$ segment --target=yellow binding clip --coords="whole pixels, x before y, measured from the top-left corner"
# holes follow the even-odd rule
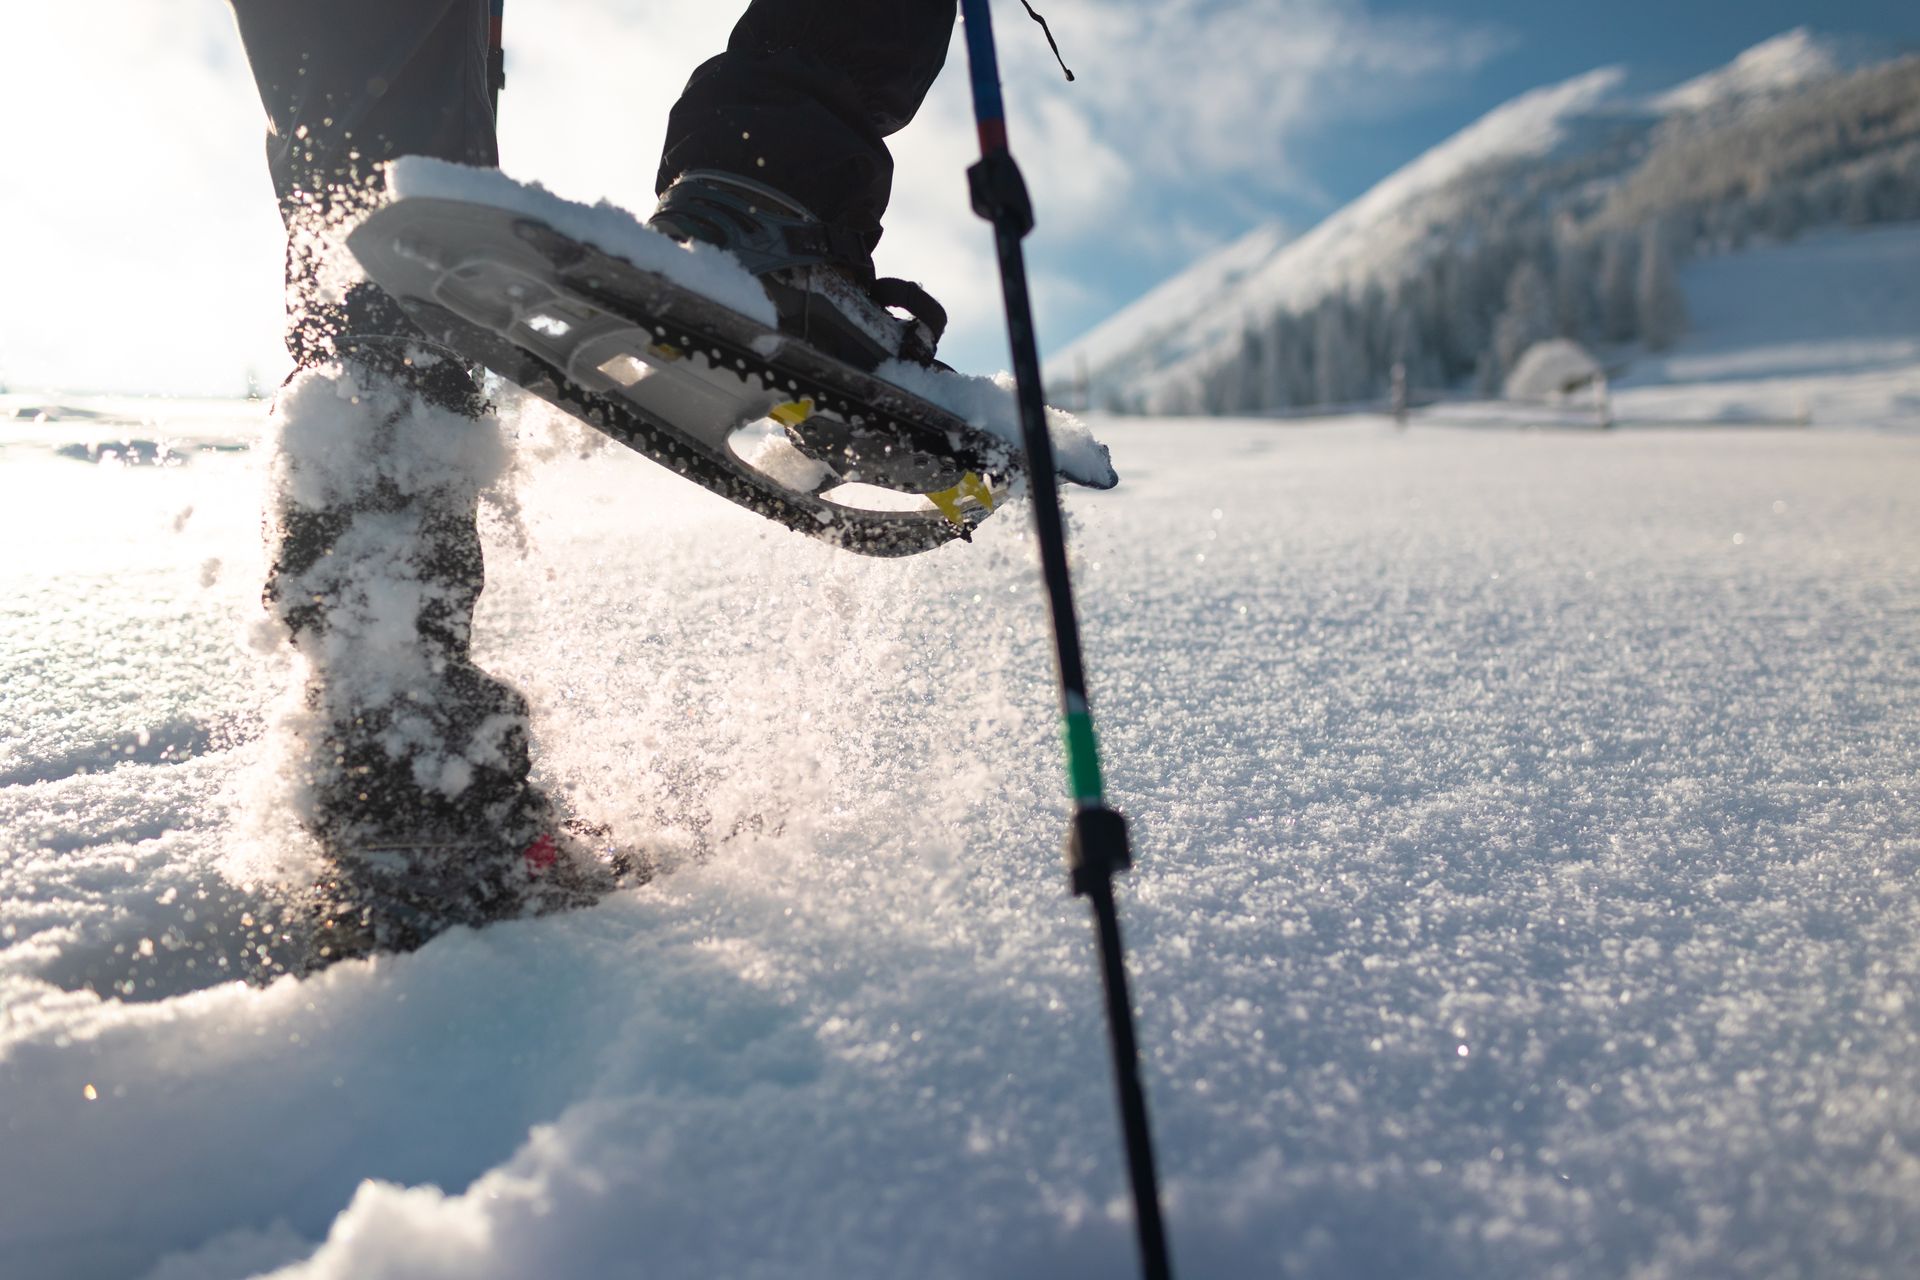
[[[779,404],[769,410],[767,416],[781,426],[790,428],[797,427],[813,416],[815,408],[813,400],[808,398]]]
[[[990,487],[977,473],[968,471],[956,487],[924,495],[955,526],[964,526],[965,522],[961,513],[963,500],[970,500],[985,508],[990,514],[996,507]]]

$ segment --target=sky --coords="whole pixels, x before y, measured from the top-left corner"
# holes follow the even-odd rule
[[[1042,6],[1078,79],[1069,85],[1018,4],[995,0],[1014,146],[1033,190],[1041,224],[1029,246],[1043,350],[1055,349],[1206,252],[1268,221],[1303,231],[1433,144],[1519,92],[1612,62],[1627,63],[1650,84],[1670,83],[1726,62],[1750,45],[1801,24],[1920,48],[1920,6],[1889,0],[1796,4],[1775,0],[1621,0],[1606,6],[1543,5],[1506,0],[1045,0]],[[262,157],[262,114],[226,4],[216,0],[90,0],[84,4],[16,6],[0,25],[0,382],[0,386],[229,395],[280,378],[280,233]],[[608,199],[645,215],[666,112],[692,67],[723,46],[736,6],[637,0],[517,0],[506,12],[510,84],[502,106],[503,167],[574,199]],[[990,234],[968,209],[964,175],[975,148],[959,47],[919,118],[894,140],[898,171],[880,269],[923,281],[956,317],[943,354],[962,368],[997,369],[1006,363]]]

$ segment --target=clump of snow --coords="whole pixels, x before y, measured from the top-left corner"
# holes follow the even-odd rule
[[[435,198],[484,204],[517,212],[643,269],[656,272],[747,317],[770,326],[775,323],[775,309],[757,279],[728,252],[699,242],[683,243],[649,229],[629,211],[605,201],[590,206],[554,195],[535,183],[519,182],[496,169],[470,167],[424,157],[404,157],[387,166],[387,186],[391,199]]]
[[[1554,338],[1534,344],[1522,356],[1505,382],[1504,393],[1507,399],[1536,401],[1565,396],[1589,386],[1604,375],[1603,367],[1585,348],[1570,339]]]
[[[364,503],[376,487],[384,485],[408,499],[444,493],[450,502],[469,504],[506,472],[509,455],[494,418],[475,419],[437,405],[357,363],[337,363],[299,371],[277,397],[267,440],[273,494],[281,499],[314,509],[334,509]],[[416,365],[439,358],[428,353],[415,352]]]
[[[1016,457],[1024,444],[1014,376],[1004,372],[992,378],[961,374],[896,360],[884,363],[876,372],[878,377],[952,413],[1014,447]],[[1096,440],[1085,421],[1061,409],[1047,408],[1047,424],[1059,474],[1095,488],[1110,488],[1119,482],[1107,446]]]
[[[739,429],[728,439],[729,446],[747,465],[798,492],[813,492],[833,473],[826,464],[808,456],[793,445],[782,427],[770,419],[763,419]]]

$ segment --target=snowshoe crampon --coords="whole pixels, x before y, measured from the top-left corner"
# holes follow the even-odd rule
[[[584,243],[521,211],[459,199],[403,195],[365,218],[348,243],[372,278],[396,298],[433,341],[521,386],[655,461],[748,509],[846,549],[876,556],[906,556],[964,537],[992,512],[1018,470],[1016,452],[1005,441],[872,373],[854,368],[685,284]]]

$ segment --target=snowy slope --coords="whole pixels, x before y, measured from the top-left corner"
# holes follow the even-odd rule
[[[1656,354],[1631,347],[1609,351],[1611,423],[1623,427],[1719,422],[1875,429],[1920,433],[1920,296],[1910,283],[1920,277],[1920,225],[1814,233],[1795,242],[1694,260],[1679,272],[1690,323],[1673,350]],[[1424,423],[1593,426],[1592,396],[1578,393],[1556,409],[1538,404],[1451,400],[1420,411]]]
[[[1620,68],[1605,68],[1520,96],[1413,161],[1305,235],[1284,241],[1267,230],[1256,231],[1127,307],[1049,359],[1049,381],[1066,378],[1084,362],[1097,384],[1149,385],[1155,376],[1237,334],[1247,318],[1280,307],[1306,305],[1329,292],[1389,273],[1449,240],[1448,217],[1472,199],[1459,180],[1484,166],[1552,154],[1570,138],[1577,122],[1616,98],[1625,73]]]
[[[1689,310],[1689,331],[1671,353],[1638,357],[1616,386],[1615,411],[1629,420],[1800,420],[1814,426],[1847,425],[1920,432],[1920,296],[1911,283],[1920,279],[1920,226],[1908,225],[1811,236],[1795,243],[1695,261],[1680,273]]]
[[[1377,282],[1389,286],[1439,255],[1459,252],[1488,230],[1475,220],[1495,200],[1539,184],[1534,197],[1587,205],[1640,162],[1655,127],[1676,117],[1713,118],[1876,61],[1887,51],[1798,29],[1749,49],[1731,64],[1650,99],[1628,92],[1626,68],[1605,68],[1521,95],[1426,153],[1302,236],[1284,243],[1258,231],[1130,305],[1054,356],[1048,364],[1049,382],[1062,388],[1086,368],[1094,403],[1177,403],[1194,398],[1187,391],[1196,373],[1229,349],[1246,326],[1284,310],[1303,313],[1324,297]],[[1229,279],[1213,265],[1221,260],[1239,264]]]
[[[1828,232],[1788,244],[1698,260],[1683,268],[1681,279],[1688,306],[1688,331],[1671,354],[1644,356],[1633,365],[1628,384],[1707,382],[1763,374],[1788,379],[1808,375],[1920,366],[1920,225],[1902,225],[1848,232]]]
[[[1186,321],[1192,317],[1196,300],[1231,295],[1270,264],[1294,238],[1282,224],[1272,222],[1212,252],[1179,275],[1152,290],[1063,351],[1049,364],[1049,378],[1058,369],[1078,369],[1083,361],[1090,367],[1106,367],[1117,357],[1127,353],[1152,351],[1156,358],[1177,359],[1192,347]]]
[[[243,643],[258,607],[257,463],[201,450],[171,468],[76,462],[45,423],[0,442],[0,559],[0,1276],[46,1280],[1122,1276],[1131,1265],[1088,925],[1062,887],[1060,793],[1043,613],[1018,511],[961,545],[903,564],[832,555],[624,456],[531,430],[515,487],[525,551],[496,518],[480,646],[534,697],[545,772],[582,810],[674,849],[754,815],[777,818],[654,884],[577,915],[447,936],[421,951],[254,991],[227,983],[265,877],[296,857],[258,812],[277,659]],[[1920,670],[1920,441],[1879,434],[1476,435],[1351,423],[1337,430],[1210,422],[1105,424],[1128,485],[1073,500],[1090,658],[1116,798],[1136,817],[1140,866],[1122,885],[1179,1274],[1189,1277],[1890,1277],[1920,1252]]]

